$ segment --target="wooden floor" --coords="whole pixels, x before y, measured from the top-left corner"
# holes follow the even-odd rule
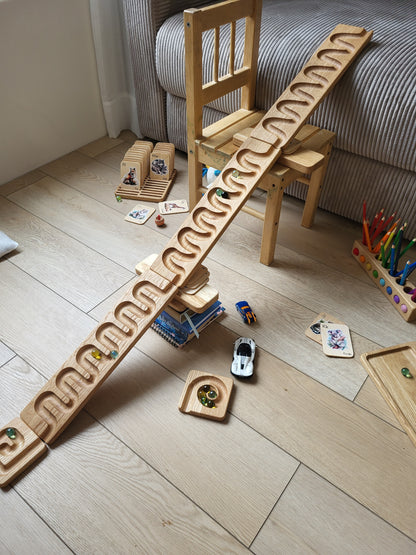
[[[371,282],[350,255],[352,243],[361,234],[359,225],[319,210],[312,230],[300,227],[303,202],[285,196],[274,262],[269,268],[258,263],[261,223],[247,214],[240,214],[207,259],[212,285],[218,288],[227,313],[184,349],[176,350],[150,329],[40,462],[0,493],[0,554],[98,553],[191,554],[360,553],[416,554],[416,450],[358,361],[361,353],[415,339],[415,324],[406,323]],[[123,221],[134,201],[115,202],[114,192],[118,184],[118,165],[135,137],[125,131],[117,141],[104,138],[0,187],[0,229],[19,242],[19,249],[0,261],[0,425],[5,425],[19,413],[111,307],[133,279],[135,264],[150,254],[159,252],[184,218],[183,214],[167,216],[165,228],[156,228],[153,216],[143,227]],[[254,379],[236,382],[226,420],[220,423],[179,413],[177,407],[188,371],[194,369],[229,376],[233,340],[247,334],[258,343]],[[330,359],[303,333],[318,313],[325,311],[350,325],[355,352],[354,359]],[[186,158],[178,152],[175,160],[178,174],[170,199],[187,198]],[[256,325],[246,326],[233,307],[238,300],[248,300],[258,317]],[[250,201],[255,207],[265,203],[260,193]]]

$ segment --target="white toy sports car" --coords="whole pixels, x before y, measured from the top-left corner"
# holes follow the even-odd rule
[[[233,359],[231,367],[231,373],[236,376],[246,378],[253,376],[253,363],[256,345],[254,340],[249,338],[241,337],[235,341]]]

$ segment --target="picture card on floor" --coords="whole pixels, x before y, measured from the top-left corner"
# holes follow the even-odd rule
[[[138,204],[131,210],[125,218],[125,220],[133,223],[140,224],[138,225],[144,224],[155,211],[155,208],[150,208],[146,206]]]
[[[332,323],[321,323],[321,334],[323,351],[327,356],[340,357],[353,357],[354,355],[350,333],[348,326],[344,324]]]
[[[308,327],[305,331],[305,335],[316,342],[322,345],[321,335],[321,331],[320,327],[322,323],[335,323],[342,324],[344,323],[333,316],[323,312],[318,315]]]
[[[170,214],[177,213],[188,212],[188,205],[185,199],[179,200],[165,201],[159,203],[159,210],[161,214]]]

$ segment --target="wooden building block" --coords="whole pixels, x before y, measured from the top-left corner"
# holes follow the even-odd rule
[[[195,274],[191,276],[184,286],[178,288],[176,296],[170,301],[169,305],[175,310],[179,312],[189,309],[197,313],[202,313],[219,298],[219,292],[213,287],[208,284],[209,276],[209,271],[205,266],[200,265]],[[153,254],[137,264],[135,269],[137,274],[140,275],[150,268],[151,264],[156,260],[158,254]]]
[[[210,419],[221,421],[225,418],[233,386],[233,380],[232,378],[215,375],[195,370],[191,370],[188,375],[179,403],[178,407],[181,412]]]
[[[175,146],[171,143],[162,143],[158,142],[155,146],[150,156],[150,161],[149,176],[152,181],[170,181],[174,168]]]

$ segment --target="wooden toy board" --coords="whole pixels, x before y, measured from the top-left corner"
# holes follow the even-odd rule
[[[275,164],[286,144],[290,142],[359,53],[370,40],[372,33],[358,27],[338,25],[321,45],[304,67],[254,130],[251,136],[231,158],[218,178],[220,187],[228,194],[227,198],[219,197],[213,189],[207,191],[148,269],[137,278],[113,308],[96,326],[21,412],[20,417],[0,428],[0,486],[4,487],[22,472],[22,468],[33,462],[44,452],[42,443],[35,436],[48,445],[53,443],[71,422],[166,307],[177,295],[179,288],[188,283],[190,279],[270,169]],[[7,434],[10,427],[15,428],[14,439]],[[28,437],[26,426],[35,433]]]
[[[363,365],[402,426],[416,447],[416,342],[410,342],[364,354],[360,357]],[[401,370],[403,367],[408,368],[413,375],[413,378],[407,378],[402,375]]]
[[[221,421],[225,418],[234,382],[232,378],[214,375],[208,373],[195,370],[191,370],[188,375],[179,403],[178,407],[181,412],[214,420]],[[205,385],[209,385],[211,390],[215,391],[216,396],[213,400],[215,406],[211,408],[202,404],[198,396],[198,391]]]
[[[165,181],[151,179],[148,175],[145,179],[143,186],[139,189],[132,188],[127,185],[120,184],[115,193],[116,195],[126,199],[141,200],[151,202],[160,202],[165,200],[175,180],[177,172],[174,169],[169,180]]]
[[[371,279],[385,295],[400,314],[406,321],[413,321],[416,317],[416,302],[412,301],[410,292],[416,287],[407,280],[404,286],[400,286],[397,282],[395,277],[391,276],[388,269],[383,267],[381,263],[377,258],[378,255],[369,252],[368,248],[360,241],[356,240],[353,245],[352,253],[354,257],[366,272]]]

